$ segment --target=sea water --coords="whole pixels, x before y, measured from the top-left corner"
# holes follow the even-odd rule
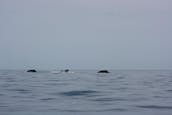
[[[29,73],[23,70],[0,70],[0,115],[116,115],[172,115],[172,70],[110,70],[110,73],[106,74],[97,73],[97,70],[74,70],[68,73],[62,73],[54,74],[49,71],[39,71],[35,73]]]

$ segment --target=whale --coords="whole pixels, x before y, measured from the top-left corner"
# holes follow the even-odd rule
[[[34,69],[29,69],[31,70],[27,70],[27,72],[38,72]]]
[[[101,70],[96,73],[111,73],[107,70]]]

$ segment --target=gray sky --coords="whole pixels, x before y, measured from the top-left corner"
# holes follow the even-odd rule
[[[172,69],[172,4],[171,0],[0,0],[0,69],[24,69],[28,68],[49,69],[60,69],[64,68],[77,69],[141,69],[148,69],[152,68],[157,69]]]

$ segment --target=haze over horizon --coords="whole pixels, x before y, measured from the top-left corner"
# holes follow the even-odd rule
[[[76,69],[145,69],[172,69],[172,33],[172,1],[168,0],[0,0],[0,69],[25,69],[29,68],[48,69],[59,69],[63,68]]]

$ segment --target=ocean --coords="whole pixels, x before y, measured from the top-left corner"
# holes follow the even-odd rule
[[[106,74],[97,73],[98,70],[74,70],[68,73],[61,73],[55,74],[48,71],[39,70],[35,73],[30,73],[23,70],[0,70],[0,115],[146,115],[172,115],[172,70],[110,70],[109,69],[110,73]]]

